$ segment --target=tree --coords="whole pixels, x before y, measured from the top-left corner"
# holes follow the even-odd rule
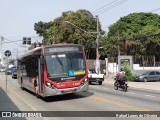
[[[9,59],[9,62],[7,63],[14,65],[14,62],[17,60],[13,59]]]
[[[104,46],[108,49],[108,53],[110,56],[114,56],[118,54],[118,47],[116,46],[120,46],[120,51],[121,55],[141,55],[150,54],[154,55],[159,53],[160,51],[159,46],[160,48],[160,16],[157,14],[150,13],[146,13],[140,12],[142,13],[133,13],[128,15],[121,18],[115,23],[109,27],[109,31],[105,38],[106,45]],[[154,52],[153,50],[154,48]]]
[[[63,12],[61,16],[53,20],[53,22],[48,23],[38,22],[40,23],[35,23],[35,29],[40,36],[41,34],[44,38],[44,44],[61,43],[69,43],[80,44],[84,46],[87,54],[87,58],[93,58],[93,56],[90,56],[94,54],[94,58],[96,57],[95,50],[92,49],[96,49],[96,34],[92,34],[88,33],[89,32],[96,32],[97,22],[93,15],[88,11],[86,10],[78,10],[76,11],[71,11]],[[99,22],[99,28],[102,34],[104,34],[104,30],[103,32],[102,30]],[[63,22],[66,21],[70,22],[71,23]],[[86,31],[88,31],[87,32],[83,32]]]
[[[39,22],[34,24],[34,30],[35,30],[38,35],[39,33],[39,36],[43,37],[43,41],[47,38],[48,34],[49,33],[47,33],[49,28],[52,26],[53,22],[50,22],[46,23],[41,21]],[[44,43],[45,45],[45,42]]]

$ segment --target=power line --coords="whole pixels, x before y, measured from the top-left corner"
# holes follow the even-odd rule
[[[22,41],[24,40],[20,39],[22,40],[16,40],[12,41],[6,38],[3,38],[9,42],[3,42],[2,44],[8,43],[12,43],[22,47],[22,45],[20,44],[15,43],[15,42]],[[31,36],[28,38],[39,38],[40,39],[42,37],[36,36]]]
[[[116,1],[118,1],[118,0],[115,0],[112,2],[94,11],[93,11],[94,14],[97,14],[99,15],[111,9],[113,9],[115,7],[123,3],[127,2],[128,0],[121,0],[122,1],[116,2]],[[115,4],[112,4],[112,3],[115,3]],[[116,2],[116,3],[115,2]]]
[[[20,41],[23,41],[21,40],[9,41],[8,39],[4,39],[10,42],[4,42],[1,44],[8,43],[12,43]]]
[[[154,12],[160,10],[160,8],[155,9],[148,12]]]
[[[20,44],[15,43],[12,41],[5,38],[4,39],[8,41],[10,42],[8,43],[12,43],[17,45],[21,47],[23,46]]]
[[[100,8],[99,8],[96,10],[91,13],[95,13],[104,8],[117,1],[119,0],[115,0],[105,5]]]
[[[118,6],[128,1],[129,0],[123,0],[111,6],[104,10],[99,13],[99,15],[105,12]]]

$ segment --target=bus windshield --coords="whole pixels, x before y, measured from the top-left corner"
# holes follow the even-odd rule
[[[56,54],[52,54],[46,55],[46,59],[47,71],[48,78],[66,77],[70,77],[74,76],[86,74],[84,73],[86,72],[85,69],[86,68],[85,63],[83,53],[60,53],[62,54],[54,53]]]

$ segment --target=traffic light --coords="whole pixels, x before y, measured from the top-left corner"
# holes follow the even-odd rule
[[[23,37],[23,41],[22,44],[26,44],[26,42],[27,38],[25,37]]]
[[[27,44],[31,45],[31,38],[28,38],[27,40]]]
[[[31,38],[23,37],[23,41],[22,44],[27,44],[31,45]]]

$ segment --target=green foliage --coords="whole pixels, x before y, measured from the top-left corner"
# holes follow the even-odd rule
[[[14,59],[9,59],[9,62],[8,63],[13,65],[16,60]]]
[[[43,36],[44,40],[43,44],[61,43],[69,43],[80,44],[84,46],[88,57],[92,53],[91,49],[96,48],[96,34],[92,34],[87,32],[96,32],[97,22],[93,15],[88,11],[86,10],[78,10],[76,11],[71,11],[63,12],[61,16],[55,19],[51,22],[47,23],[41,22],[35,23],[35,31],[41,36]],[[104,31],[102,31],[101,27],[100,28],[101,34],[104,34]],[[64,22],[67,21],[69,22]],[[98,25],[101,26],[100,24]]]
[[[49,28],[51,27],[53,23],[51,22],[46,23],[41,21],[39,22],[34,24],[34,30],[35,30],[37,34],[40,34],[38,35],[43,37],[43,39],[46,39],[47,38],[47,34],[49,33],[47,33]]]
[[[134,81],[136,76],[135,76],[127,66],[126,66],[122,69],[124,69],[126,75],[126,79],[129,81]]]
[[[151,13],[132,13],[134,14],[130,14],[121,18],[114,24],[109,27],[109,31],[107,35],[105,37],[106,43],[105,47],[106,47],[108,52],[107,53],[111,56],[117,56],[118,52],[117,46],[119,45],[120,47],[120,51],[121,55],[138,55],[151,54],[158,55],[157,51],[159,51],[160,45],[160,15]],[[130,41],[130,43],[128,42],[126,41]],[[154,48],[154,52],[153,50]]]

